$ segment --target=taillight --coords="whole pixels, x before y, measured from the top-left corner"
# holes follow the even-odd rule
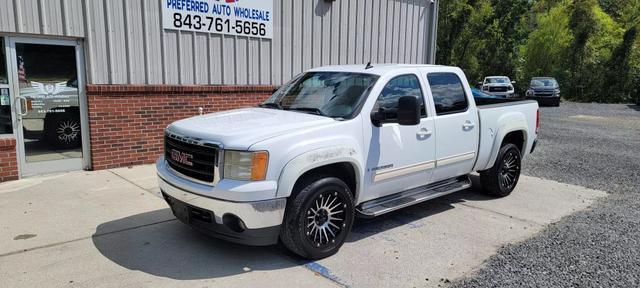
[[[541,128],[541,118],[539,114],[539,109],[536,109],[536,134],[539,134],[539,128]]]

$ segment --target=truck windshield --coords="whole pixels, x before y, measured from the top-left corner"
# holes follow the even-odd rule
[[[510,82],[508,78],[487,78],[486,81],[486,83],[490,83],[495,84],[493,83],[502,84],[508,83]]]
[[[533,79],[531,82],[531,86],[534,87],[556,87],[558,86],[556,80],[554,79]]]
[[[309,72],[297,76],[288,83],[282,86],[270,97],[266,101],[259,105],[260,107],[296,111],[304,113],[309,113],[336,118],[350,118],[360,105],[362,101],[379,77],[376,75],[360,73],[336,72]]]

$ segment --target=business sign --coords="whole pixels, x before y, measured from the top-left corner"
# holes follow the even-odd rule
[[[163,22],[163,28],[166,29],[212,33],[242,36],[266,38],[272,38],[273,32],[273,0],[161,0],[163,4],[162,12]]]

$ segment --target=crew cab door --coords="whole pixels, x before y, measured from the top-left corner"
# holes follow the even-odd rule
[[[364,114],[367,119],[363,121],[365,145],[369,145],[369,152],[367,156],[364,191],[359,200],[364,201],[399,192],[429,183],[435,158],[434,120],[426,111],[425,97],[427,89],[421,83],[419,73],[408,73],[395,76],[388,80],[378,95],[372,111],[378,111],[382,108],[386,113],[386,120],[378,127],[372,123],[368,116],[370,111]],[[419,125],[405,126],[397,124],[395,112],[398,107],[398,101],[401,96],[416,96],[421,104],[421,119]]]
[[[475,163],[479,140],[479,127],[477,111],[473,101],[466,93],[463,84],[468,82],[462,72],[454,71],[450,72],[429,72],[425,73],[434,107],[435,118],[436,144],[436,165],[432,178],[434,182],[466,174],[471,172]]]

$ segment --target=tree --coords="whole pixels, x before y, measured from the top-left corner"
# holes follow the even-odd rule
[[[639,1],[629,2],[618,13],[621,24],[625,26],[626,30],[623,35],[623,39],[613,51],[606,67],[609,67],[606,73],[602,94],[611,96],[606,100],[620,102],[638,102],[639,96],[639,16]]]
[[[568,70],[564,67],[566,52],[573,40],[569,25],[569,16],[567,3],[561,3],[546,11],[536,16],[536,26],[530,34],[524,44],[520,47],[521,63],[518,76],[519,82],[527,83],[531,77],[542,76],[550,76],[554,77],[561,82],[566,82]]]
[[[451,63],[452,59],[453,48],[466,26],[468,22],[468,18],[473,9],[466,1],[450,1],[446,0],[439,3],[439,15],[438,24],[439,30],[437,42],[437,48],[436,63]]]
[[[568,88],[569,95],[572,97],[583,94],[585,90],[584,66],[587,43],[589,38],[593,32],[596,24],[594,20],[593,8],[597,5],[596,0],[573,0],[570,6],[570,11],[569,27],[573,34],[573,40],[566,56],[568,60],[567,64],[570,70],[569,81],[571,84]]]
[[[439,38],[437,42],[437,63],[462,67],[471,81],[481,80],[483,76],[500,74],[516,78],[522,89],[532,76],[552,76],[559,80],[565,98],[580,101],[615,102],[628,101],[639,98],[639,0],[441,0],[441,10],[439,22]]]
[[[527,0],[492,0],[493,13],[491,25],[487,25],[490,29],[486,35],[486,40],[489,44],[479,55],[480,65],[483,69],[484,74],[505,75],[514,78],[517,69],[519,47],[527,37],[528,33],[526,24],[524,18],[531,6],[531,1]]]

